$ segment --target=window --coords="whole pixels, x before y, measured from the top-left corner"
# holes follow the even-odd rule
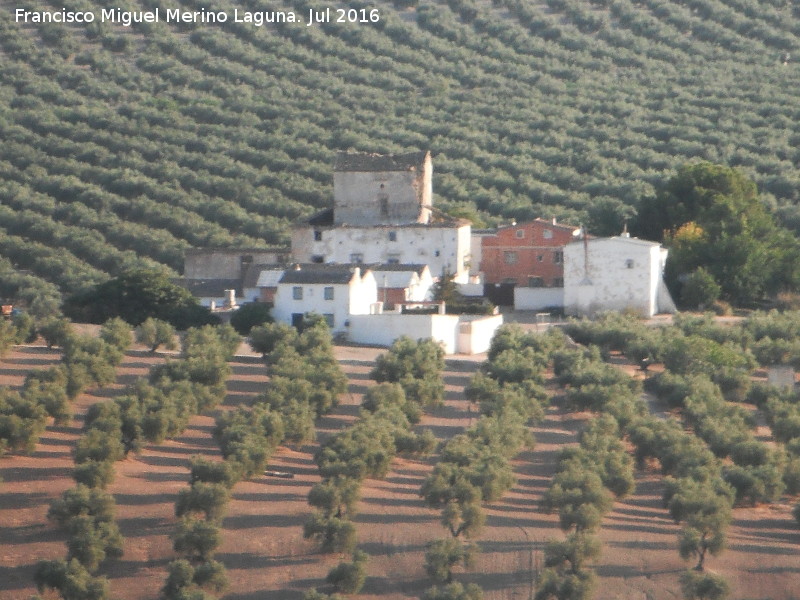
[[[528,283],[529,287],[540,288],[540,287],[544,287],[544,282],[543,278],[534,276],[528,278]]]
[[[561,251],[557,251],[553,253],[553,263],[557,264],[561,264],[563,261],[563,252]]]
[[[334,288],[331,286],[329,286],[324,288],[324,300],[333,300],[334,298]]]
[[[327,313],[322,316],[325,318],[328,327],[332,329],[334,326],[334,315],[329,313]]]
[[[313,255],[311,259],[312,263],[319,264],[325,263],[324,262],[324,256],[320,255]]]
[[[354,253],[350,254],[350,261],[351,263],[360,264],[364,262],[363,254],[359,253]]]
[[[294,286],[292,289],[293,300],[302,300],[303,298],[303,288],[299,286]]]
[[[541,255],[537,255],[537,261],[539,262],[543,262],[544,258],[544,256],[540,254]]]
[[[543,235],[544,239],[552,239],[553,235],[553,233],[551,230],[547,230],[547,229],[543,231]]]
[[[389,241],[392,242],[396,242],[397,240],[397,232],[395,231],[389,231],[388,236]]]
[[[634,267],[634,260],[632,259],[627,259],[625,262],[625,264],[626,268],[631,269],[635,268]]]
[[[518,259],[517,252],[513,251],[504,251],[503,256],[504,254],[504,260],[505,264],[516,264]]]
[[[564,283],[563,278],[557,277],[553,279],[553,283],[552,287],[558,288],[562,288],[564,287]]]
[[[398,254],[389,254],[387,257],[387,264],[400,264],[400,255]]]
[[[441,253],[440,250],[435,250],[434,252],[434,256],[437,257],[439,257]]]
[[[318,230],[314,230],[314,241],[322,241],[322,231]]]
[[[515,234],[517,239],[523,239],[525,236],[525,231],[522,229],[518,229]]]

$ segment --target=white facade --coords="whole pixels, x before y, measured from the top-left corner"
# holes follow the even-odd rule
[[[305,225],[295,227],[292,233],[292,251],[294,260],[303,263],[388,263],[427,264],[433,278],[439,277],[443,271],[456,275],[456,282],[466,282],[468,277],[468,266],[470,259],[470,224],[460,221],[454,224],[355,227],[351,226],[338,227]]]
[[[399,337],[404,335],[414,339],[433,339],[441,344],[446,354],[475,354],[487,351],[494,333],[503,322],[502,315],[486,316],[467,316],[432,314],[424,315],[403,314],[399,312],[386,312],[381,314],[357,315],[351,317],[348,338],[354,343],[384,346],[389,346]]]
[[[335,271],[308,269],[287,271],[278,284],[272,313],[275,321],[294,325],[301,316],[313,312],[326,316],[333,333],[347,331],[350,316],[369,313],[371,305],[377,301],[377,288],[375,279],[371,271],[367,270],[362,273],[359,267],[344,269],[351,274],[349,280],[341,276],[341,270]]]
[[[470,251],[469,272],[471,277],[479,276],[482,274],[480,269],[482,258],[482,252],[483,238],[489,236],[493,235],[497,232],[495,230],[472,230],[470,240]]]
[[[379,291],[379,300],[386,303],[388,299],[384,297],[383,292],[389,290],[404,290],[403,297],[396,300],[399,302],[422,302],[430,299],[430,292],[434,282],[430,270],[427,265],[419,266],[411,266],[407,269],[402,269],[402,265],[397,265],[395,269],[388,265],[372,267],[372,271]]]
[[[611,310],[619,311],[632,310],[646,317],[650,317],[660,312],[675,312],[675,307],[663,281],[663,271],[668,252],[657,243],[622,236],[607,238],[598,238],[573,242],[564,247],[564,305],[566,314],[590,316],[600,312]]]

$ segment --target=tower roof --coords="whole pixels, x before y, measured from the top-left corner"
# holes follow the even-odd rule
[[[420,170],[429,156],[428,151],[392,155],[361,153],[351,153],[341,152],[337,154],[333,171],[350,172],[396,171]]]

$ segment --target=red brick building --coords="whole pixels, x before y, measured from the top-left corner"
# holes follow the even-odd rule
[[[563,247],[578,237],[579,228],[541,219],[499,228],[494,235],[484,236],[481,241],[481,257],[480,268],[486,284],[514,284],[520,287],[563,287]]]

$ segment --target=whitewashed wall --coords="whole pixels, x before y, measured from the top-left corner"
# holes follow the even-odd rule
[[[442,344],[446,354],[477,354],[488,350],[493,335],[503,322],[501,314],[486,317],[447,315],[414,315],[395,313],[384,313],[369,315],[354,315],[350,317],[349,340],[358,344],[389,346],[399,337],[405,335],[413,339],[424,339],[431,338]]]
[[[349,284],[279,284],[276,292],[272,314],[275,321],[291,324],[293,314],[297,313],[304,314],[312,312],[334,315],[334,326],[332,331],[336,333],[347,331],[346,323],[353,314],[366,314],[370,312],[370,305],[377,301],[377,290],[374,278],[368,271],[363,277],[354,276]],[[334,287],[333,300],[325,300],[324,295],[324,287]],[[303,291],[303,298],[299,300],[293,299],[293,287],[301,287]]]
[[[467,275],[465,267],[470,251],[470,225],[444,227],[426,226],[394,227],[387,226],[363,227],[315,228],[321,232],[322,240],[314,241],[314,227],[296,227],[292,233],[292,253],[294,262],[311,263],[313,256],[322,256],[325,263],[350,263],[353,254],[361,254],[364,263],[387,263],[390,259],[409,264],[428,264],[432,277],[439,277],[443,270],[459,276],[457,281],[466,281]],[[395,242],[389,239],[390,231],[395,233]]]
[[[588,261],[585,255],[584,242],[569,243],[564,250],[564,306],[566,314],[581,315],[592,315],[605,310],[633,310],[648,318],[659,312],[658,293],[662,278],[666,252],[656,243],[630,238],[617,237],[595,239],[588,241]]]
[[[552,307],[564,307],[564,288],[543,288],[521,287],[515,287],[514,292],[514,308],[517,310],[540,310]]]
[[[372,315],[355,315],[350,318],[349,340],[357,344],[362,344],[384,346],[390,346],[394,340],[404,335],[416,340],[431,338],[442,343],[446,354],[455,354],[457,347],[458,315],[413,315],[394,313],[385,313]]]
[[[496,331],[503,323],[503,319],[502,315],[495,315],[484,317],[476,317],[470,318],[463,316],[459,324],[458,349],[459,354],[469,354],[469,355],[482,353],[488,350],[492,339]]]

